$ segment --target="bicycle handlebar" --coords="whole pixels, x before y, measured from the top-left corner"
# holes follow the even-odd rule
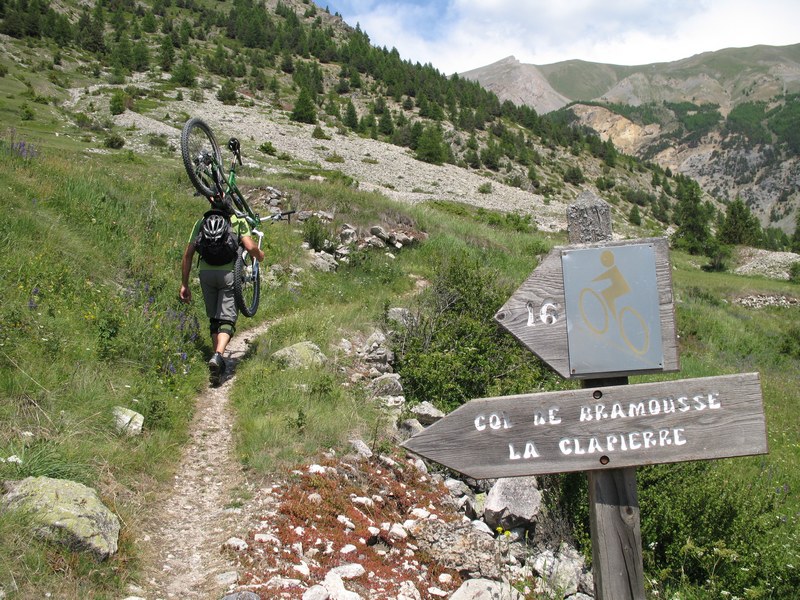
[[[288,218],[286,220],[290,222],[290,216],[296,213],[296,210],[289,210],[291,211],[286,211],[278,213],[274,213],[265,217],[260,217],[260,221],[273,220],[277,221],[278,220],[282,220],[284,216]]]

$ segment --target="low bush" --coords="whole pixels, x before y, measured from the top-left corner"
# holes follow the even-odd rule
[[[430,286],[420,297],[415,316],[408,327],[398,332],[395,347],[398,354],[398,371],[403,379],[404,390],[410,402],[428,400],[442,410],[449,411],[474,398],[556,388],[557,378],[510,335],[500,330],[494,323],[493,315],[507,299],[512,291],[498,274],[482,266],[480,258],[469,256],[444,256]]]

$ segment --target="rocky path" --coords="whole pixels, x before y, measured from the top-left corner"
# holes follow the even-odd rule
[[[241,509],[231,506],[237,495],[243,493],[247,483],[240,464],[235,457],[232,431],[233,419],[229,406],[229,394],[236,376],[229,374],[221,386],[206,389],[197,400],[194,418],[190,426],[190,439],[185,446],[171,486],[165,490],[146,517],[142,535],[136,542],[144,547],[143,553],[147,561],[141,588],[131,590],[138,599],[155,600],[222,597],[228,587],[238,581],[235,566],[221,551],[222,545],[235,533],[246,516]],[[265,331],[269,324],[263,324],[233,338],[225,355],[230,368],[234,368],[244,355],[250,341]]]

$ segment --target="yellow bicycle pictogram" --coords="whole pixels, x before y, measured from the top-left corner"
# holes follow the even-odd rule
[[[608,281],[609,285],[599,291],[591,287],[586,287],[580,290],[578,306],[584,324],[596,335],[603,336],[608,332],[612,320],[616,322],[621,337],[630,351],[637,355],[644,355],[650,348],[650,332],[645,320],[638,311],[628,304],[617,311],[617,300],[631,291],[631,287],[625,277],[617,266],[614,254],[611,250],[604,250],[600,256],[600,262],[607,269],[591,281],[598,282]],[[626,321],[630,322],[631,318],[641,326],[634,333],[642,332],[639,336],[635,335],[630,335],[626,328]],[[640,339],[638,346],[631,338]],[[587,305],[595,309],[587,311]],[[598,313],[603,313],[601,318]]]

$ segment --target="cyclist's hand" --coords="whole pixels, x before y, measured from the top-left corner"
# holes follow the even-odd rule
[[[187,304],[191,302],[192,296],[191,290],[189,287],[182,285],[179,293],[179,297],[182,302]]]

